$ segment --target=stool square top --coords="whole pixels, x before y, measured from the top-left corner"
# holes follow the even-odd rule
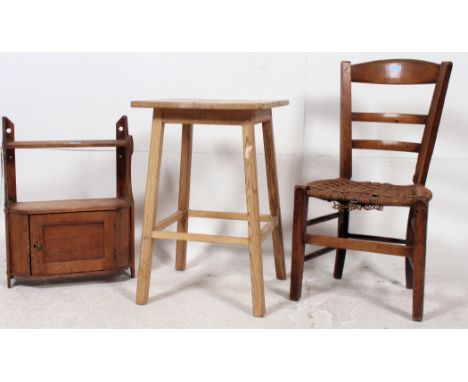
[[[166,99],[162,100],[132,101],[130,106],[137,108],[169,109],[181,109],[204,110],[264,110],[276,107],[285,106],[289,104],[289,100],[223,100],[201,99]]]

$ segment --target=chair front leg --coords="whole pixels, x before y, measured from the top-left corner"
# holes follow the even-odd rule
[[[418,321],[422,321],[423,317],[424,295],[425,273],[426,247],[426,238],[428,214],[428,205],[423,202],[417,202],[414,208],[414,214],[415,218],[414,231],[413,262],[413,320]]]
[[[346,256],[346,249],[337,249],[336,252],[334,271],[333,275],[335,279],[342,279],[343,270]],[[345,210],[341,211],[338,220],[338,237],[342,238],[346,237],[348,232],[349,220],[349,210],[345,209]]]
[[[306,194],[306,188],[303,186],[295,186],[293,222],[292,245],[292,256],[291,275],[290,298],[292,300],[299,300],[301,296],[305,249],[304,236],[306,230],[307,224],[308,202],[309,198]]]

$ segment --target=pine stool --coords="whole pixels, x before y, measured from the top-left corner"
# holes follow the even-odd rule
[[[168,239],[177,240],[176,251],[176,270],[184,270],[186,265],[186,241],[194,241],[239,245],[248,247],[250,253],[252,297],[253,301],[253,316],[262,317],[265,313],[265,303],[261,244],[271,233],[273,240],[276,278],[284,280],[286,277],[280,209],[271,108],[288,105],[289,101],[247,101],[161,100],[159,101],[135,101],[131,103],[132,107],[153,108],[153,117],[143,221],[140,263],[138,276],[136,304],[147,304],[151,272],[153,239]],[[211,211],[198,211],[189,209],[189,199],[192,147],[193,124],[242,125],[247,213]],[[155,225],[158,196],[160,170],[163,142],[164,127],[166,123],[182,123],[182,141],[179,188],[178,210]],[[188,233],[188,217],[242,220],[248,221],[248,237],[238,237]],[[257,170],[254,127],[258,123],[262,123],[270,210],[270,215],[260,215],[257,182]],[[168,232],[163,230],[177,221],[177,232]],[[266,223],[260,228],[260,222]]]

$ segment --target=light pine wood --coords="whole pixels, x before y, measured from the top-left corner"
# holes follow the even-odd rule
[[[257,170],[254,127],[254,123],[247,123],[242,126],[243,140],[243,147],[245,174],[245,182],[247,205],[249,241],[249,248],[251,268],[251,284],[253,304],[253,316],[262,318],[265,314],[265,304],[262,257],[259,212],[258,188],[257,183]]]
[[[215,211],[188,210],[188,216],[198,218],[208,218],[228,220],[248,220],[248,213],[231,212]],[[261,214],[259,218],[261,222],[268,222],[272,220],[271,215]]]
[[[181,159],[180,166],[179,190],[178,203],[178,210],[183,212],[183,216],[177,223],[177,231],[187,233],[188,227],[188,215],[190,192],[191,165],[192,157],[193,133],[193,125],[189,124],[183,124],[182,129]],[[186,266],[186,261],[187,241],[177,241],[176,246],[176,262],[175,266],[176,270],[181,271],[185,270]]]
[[[248,238],[231,236],[215,235],[192,233],[176,232],[158,231],[154,230],[152,233],[152,237],[156,239],[160,239],[184,241],[192,241],[212,243],[237,245],[247,246],[249,241]]]
[[[269,120],[271,111],[269,110],[219,110],[197,109],[157,109],[161,111],[161,117],[163,122],[169,124],[193,124],[220,125],[236,125],[240,126],[247,121],[253,121],[256,123],[260,123]]]
[[[266,100],[262,101],[254,100],[212,100],[208,99],[204,100],[198,99],[168,99],[166,100],[142,101],[132,101],[130,106],[140,108],[167,109],[185,109],[208,110],[261,110],[288,105],[290,101],[284,100]]]
[[[267,183],[268,187],[269,203],[271,215],[277,219],[272,235],[274,254],[276,275],[277,279],[286,280],[286,270],[284,254],[284,248],[281,216],[279,190],[277,172],[274,138],[272,120],[270,119],[262,124],[264,147],[266,166]]]
[[[155,225],[154,230],[162,230],[179,221],[184,218],[184,214],[185,215],[183,211],[177,211],[175,212],[159,222]]]
[[[152,261],[152,232],[156,219],[160,172],[164,131],[164,126],[157,111],[154,111],[149,156],[144,210],[143,215],[142,234],[139,269],[138,276],[136,302],[138,304],[146,304],[148,300],[151,271]]]
[[[151,268],[151,239],[177,240],[176,259],[176,269],[181,270],[185,269],[186,255],[186,241],[194,241],[247,246],[250,254],[253,312],[254,316],[261,317],[265,315],[265,304],[261,242],[271,233],[273,237],[277,278],[286,279],[277,176],[271,114],[271,107],[288,105],[288,101],[240,101],[196,100],[164,100],[160,101],[132,101],[132,107],[142,107],[153,108],[153,135],[150,153],[152,167],[148,171],[140,265],[137,292],[137,303],[142,304],[147,303]],[[190,172],[193,128],[193,124],[230,125],[242,126],[243,140],[246,196],[247,200],[247,213],[217,211],[189,210]],[[160,162],[163,128],[165,124],[183,124],[178,211],[165,219],[153,227],[156,210],[157,192],[152,192],[158,185],[159,170],[154,163]],[[249,237],[211,235],[187,232],[189,218],[206,218],[248,221]],[[254,128],[255,123],[263,123],[263,128],[267,170],[267,181],[269,192],[270,214],[259,214]],[[177,221],[179,232],[169,232],[162,230]],[[155,129],[161,125],[159,138],[155,138]],[[267,222],[260,230],[260,222]],[[154,154],[154,150],[159,150],[159,154]],[[156,146],[155,139],[160,143]]]
[[[263,242],[275,229],[278,225],[279,224],[279,220],[276,216],[273,220],[265,224],[261,229],[261,242]]]

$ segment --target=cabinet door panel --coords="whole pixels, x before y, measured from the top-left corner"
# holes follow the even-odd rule
[[[31,216],[30,225],[32,265],[32,276],[42,276],[86,272],[112,269],[115,265],[115,211],[99,211],[97,212],[63,213],[38,215]]]

